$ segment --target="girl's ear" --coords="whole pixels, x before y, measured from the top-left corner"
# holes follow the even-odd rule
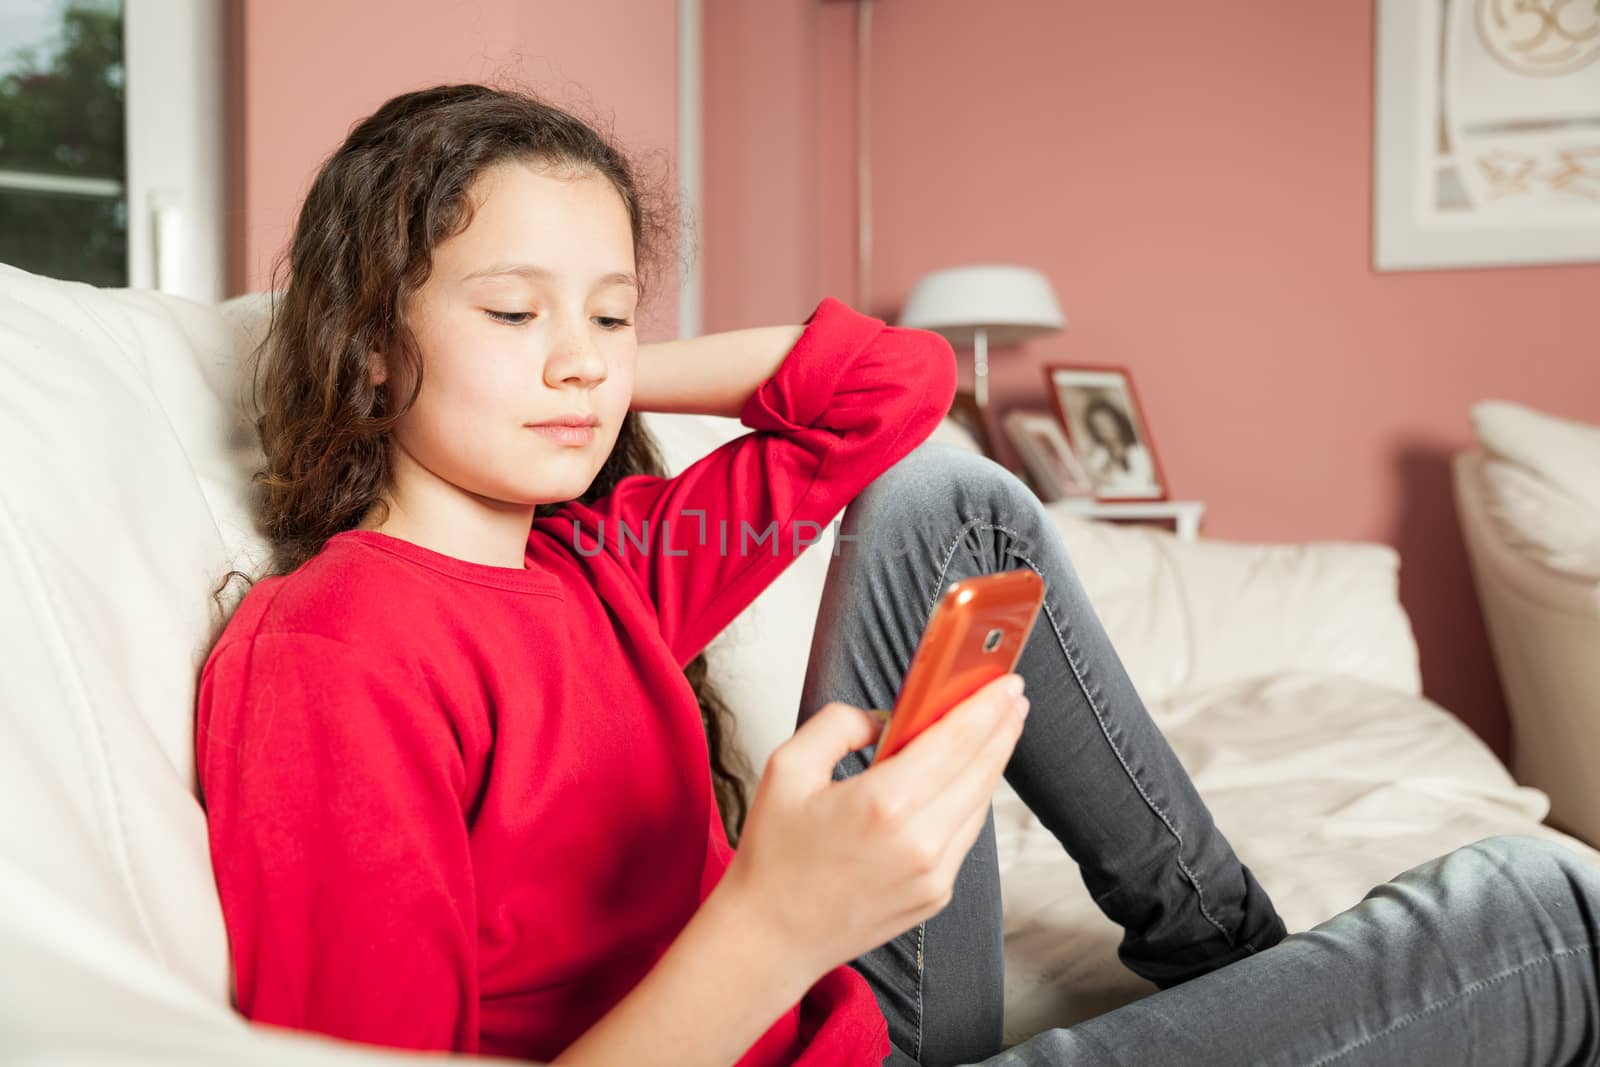
[[[381,353],[374,350],[369,352],[368,360],[369,374],[373,385],[382,385],[387,379],[387,368],[386,361]]]

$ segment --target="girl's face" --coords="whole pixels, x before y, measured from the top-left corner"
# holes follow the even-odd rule
[[[395,428],[397,496],[414,499],[453,485],[496,510],[530,511],[535,504],[575,498],[588,488],[612,449],[631,400],[637,351],[635,259],[628,211],[609,181],[597,175],[560,180],[527,163],[505,163],[482,173],[467,192],[475,211],[468,227],[435,248],[430,276],[405,311],[421,351],[424,370],[421,392]],[[564,416],[597,416],[598,424],[574,441],[529,426]],[[373,381],[382,382],[388,372],[384,359],[373,355]],[[406,397],[410,382],[390,383],[391,396]]]

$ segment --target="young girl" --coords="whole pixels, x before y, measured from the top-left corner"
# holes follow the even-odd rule
[[[579,119],[520,93],[457,84],[396,96],[359,124],[318,173],[299,215],[259,382],[265,521],[277,556],[228,621],[203,669],[196,713],[199,775],[241,1012],[252,1019],[379,1044],[593,1064],[899,1064],[1115,1062],[1530,1062],[1594,1048],[1594,938],[1600,878],[1570,852],[1532,837],[1487,838],[1401,875],[1317,929],[1290,937],[1259,884],[1234,854],[1132,687],[1036,497],[990,460],[926,441],[955,391],[954,352],[937,334],[893,327],[826,297],[803,323],[639,346],[633,324],[672,224],[618,150]],[[1126,929],[1119,956],[1162,992],[1001,1052],[1002,927],[990,797],[1002,773],[1073,857],[1101,909]],[[704,676],[703,649],[843,507],[845,517],[826,581],[795,735],[772,754],[746,816],[721,703]],[[880,709],[889,706],[938,591],[951,580],[1023,565],[1047,579],[1046,605],[1014,675],[983,688],[893,758],[867,769]],[[667,479],[636,418],[638,409],[734,414],[751,431]]]

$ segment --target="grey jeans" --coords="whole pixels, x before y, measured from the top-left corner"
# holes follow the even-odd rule
[[[844,510],[827,576],[803,688],[800,721],[831,700],[888,709],[940,590],[959,578],[1026,565],[1047,584],[1043,609],[1018,664],[1032,706],[1005,779],[1074,860],[1098,907],[1125,930],[1117,952],[1125,967],[1157,984],[1158,992],[1070,1027],[1048,1030],[1002,1051],[1004,969],[1002,908],[992,808],[941,912],[850,963],[869,981],[889,1026],[892,1065],[1182,1064],[1600,1064],[1599,869],[1561,845],[1522,834],[1487,837],[1412,868],[1371,889],[1360,902],[1310,930],[1290,935],[1262,887],[1234,852],[1144,705],[1098,619],[1042,504],[1015,476],[991,460],[938,442],[925,442],[867,486]],[[836,781],[865,770],[872,748],[846,756],[833,770]]]

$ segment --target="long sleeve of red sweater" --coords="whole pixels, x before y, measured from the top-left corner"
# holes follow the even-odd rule
[[[892,326],[826,296],[805,321],[806,328],[772,376],[754,391],[740,410],[740,421],[755,431],[716,448],[672,478],[630,475],[590,508],[570,510],[585,526],[574,533],[576,543],[616,553],[637,576],[658,614],[661,631],[681,665],[689,662],[811,543],[831,538],[825,526],[864,486],[926,439],[949,408],[956,386],[956,363],[950,343],[932,331]]]

